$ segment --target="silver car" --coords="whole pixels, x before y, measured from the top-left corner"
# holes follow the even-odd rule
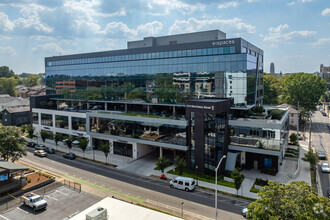
[[[330,168],[328,163],[323,163],[322,162],[321,167],[322,172],[330,173]]]

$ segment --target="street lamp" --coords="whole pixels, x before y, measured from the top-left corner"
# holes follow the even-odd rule
[[[225,154],[220,160],[216,168],[215,169],[215,211],[216,213],[215,218],[216,220],[218,215],[217,210],[217,172],[223,159],[227,157],[226,156]]]
[[[184,202],[182,202],[181,205],[181,215],[183,219],[183,208]]]

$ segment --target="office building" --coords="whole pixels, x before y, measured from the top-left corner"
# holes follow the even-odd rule
[[[275,73],[275,67],[274,63],[271,63],[270,66],[270,74],[274,75]]]
[[[67,135],[83,136],[90,138],[90,146],[98,150],[101,143],[110,141],[113,146],[113,154],[134,158],[139,158],[155,150],[159,151],[159,156],[172,155],[186,156],[188,166],[202,172],[206,169],[213,169],[218,160],[230,150],[230,121],[236,121],[240,117],[247,117],[252,108],[263,104],[263,51],[242,38],[227,39],[226,34],[218,30],[202,32],[158,37],[148,37],[138,41],[127,42],[128,49],[91,53],[49,57],[45,58],[46,80],[46,96],[38,96],[31,98],[32,120],[37,132],[44,130],[61,133]],[[280,140],[275,146],[280,150],[281,134],[271,136]],[[254,132],[262,138],[269,138],[268,134]],[[236,156],[242,151],[240,147],[233,150]],[[279,124],[275,129],[283,129]],[[261,126],[270,125],[268,121]],[[248,138],[239,136],[239,140]],[[272,162],[277,165],[279,160]],[[42,107],[40,103],[48,104]],[[249,137],[250,132],[246,131]]]

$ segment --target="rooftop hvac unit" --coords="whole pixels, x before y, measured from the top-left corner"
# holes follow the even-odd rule
[[[99,207],[87,214],[86,215],[86,220],[107,220],[107,209],[100,207]]]

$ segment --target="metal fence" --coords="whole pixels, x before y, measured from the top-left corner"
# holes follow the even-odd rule
[[[71,188],[76,191],[77,190],[80,194],[81,190],[81,184],[67,180],[64,179],[63,181],[63,185],[68,186],[70,188]]]
[[[66,180],[64,180],[60,182],[54,182],[50,184],[35,190],[33,190],[34,193],[40,195],[45,195],[50,193],[54,191],[58,188],[62,186],[66,186],[76,191],[81,192],[81,184],[74,182]],[[6,201],[1,203],[0,206],[0,214],[12,209],[16,207],[21,205],[21,201],[20,196],[21,198],[22,194],[20,195],[15,196],[11,196],[11,198]]]

